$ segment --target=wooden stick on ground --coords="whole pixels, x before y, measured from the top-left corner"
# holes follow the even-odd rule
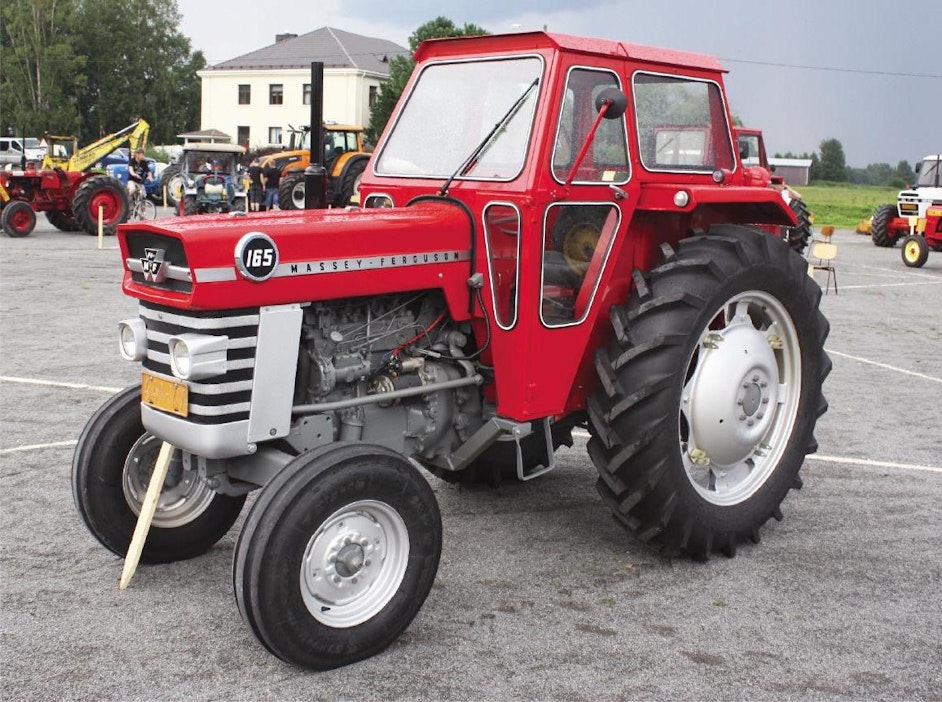
[[[163,442],[153,471],[126,557],[118,589],[123,590],[127,588],[136,570],[148,532],[150,528],[162,487],[164,483],[173,451],[173,446],[167,442]]]

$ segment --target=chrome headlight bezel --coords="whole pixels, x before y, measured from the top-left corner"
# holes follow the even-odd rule
[[[147,333],[146,326],[143,320],[138,317],[118,322],[119,340],[119,352],[124,360],[136,362],[142,361],[147,356]]]
[[[171,370],[175,376],[183,380],[196,380],[224,375],[228,369],[227,357],[228,337],[188,333],[170,337],[168,343]]]

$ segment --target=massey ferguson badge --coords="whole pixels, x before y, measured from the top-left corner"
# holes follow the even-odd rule
[[[223,537],[238,519],[248,492],[259,491],[238,537],[233,566],[234,596],[246,624],[268,651],[289,662],[319,670],[342,666],[381,652],[407,628],[431,591],[442,546],[442,524],[435,495],[420,467],[448,483],[530,481],[554,469],[556,447],[572,444],[572,429],[584,427],[603,505],[633,536],[666,552],[704,559],[754,543],[799,479],[804,456],[816,449],[813,426],[826,407],[821,386],[831,366],[823,349],[829,326],[817,308],[821,292],[787,244],[754,225],[796,226],[795,217],[761,167],[744,167],[734,141],[720,62],[710,56],[537,32],[424,42],[416,54],[417,66],[358,186],[362,208],[165,219],[119,227],[125,293],[139,300],[139,315],[120,324],[120,353],[142,367],[142,382],[112,397],[91,419],[77,444],[73,476],[76,505],[90,532],[107,548],[123,556],[142,513],[155,464],[159,494],[141,558],[150,564],[197,557]]]

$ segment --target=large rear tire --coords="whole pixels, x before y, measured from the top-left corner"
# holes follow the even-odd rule
[[[178,207],[186,177],[181,173],[181,169],[180,165],[169,165],[161,172],[160,181],[161,190],[166,190],[167,205],[174,208]]]
[[[12,200],[5,205],[0,216],[0,225],[5,233],[9,236],[15,238],[28,236],[34,228],[36,223],[36,215],[32,208],[26,201]]]
[[[107,235],[114,235],[118,224],[126,222],[130,211],[127,190],[121,182],[111,176],[100,175],[87,178],[76,190],[71,207],[77,221],[85,232],[91,235],[98,233],[99,206],[102,212],[103,231]]]
[[[339,667],[375,655],[387,647],[408,627],[428,595],[437,572],[442,542],[441,518],[435,497],[426,479],[402,456],[382,447],[363,444],[332,444],[308,452],[294,459],[263,488],[251,510],[240,535],[233,562],[234,592],[241,614],[260,642],[272,653],[290,663],[321,670]]]
[[[297,210],[304,209],[305,201],[305,186],[303,173],[293,173],[282,178],[279,190],[279,209],[284,210]]]
[[[72,464],[72,486],[75,505],[86,527],[102,545],[122,557],[126,555],[161,443],[158,439],[145,432],[141,420],[139,386],[132,386],[110,398],[91,418],[79,438]],[[246,498],[225,496],[215,493],[200,476],[196,469],[186,470],[180,459],[180,451],[175,452],[141,556],[142,563],[162,563],[188,559],[206,552],[226,534],[237,519]]]
[[[894,247],[899,237],[899,232],[891,229],[889,225],[891,221],[897,217],[897,206],[888,204],[877,207],[872,215],[870,232],[872,241],[876,246],[883,247]]]
[[[75,219],[70,211],[48,211],[45,213],[48,221],[55,227],[61,231],[66,232],[73,232],[80,231],[82,227]]]
[[[817,308],[822,292],[806,273],[804,262],[775,239],[747,226],[716,226],[709,235],[684,240],[676,254],[665,246],[666,261],[643,276],[635,274],[636,286],[626,306],[612,308],[614,341],[595,355],[601,385],[589,401],[590,429],[589,453],[600,474],[597,488],[619,522],[640,539],[657,543],[667,551],[705,559],[718,550],[731,557],[744,539],[759,540],[759,529],[770,517],[781,518],[780,505],[790,489],[802,486],[798,474],[805,456],[818,448],[813,433],[816,419],[828,408],[821,387],[831,365],[823,347],[829,326]]]

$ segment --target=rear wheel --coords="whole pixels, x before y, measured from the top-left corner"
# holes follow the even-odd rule
[[[61,231],[68,232],[73,232],[81,230],[81,226],[75,219],[70,211],[48,211],[45,213],[48,221],[55,227]]]
[[[617,519],[637,537],[703,560],[716,550],[732,556],[743,539],[759,540],[759,529],[770,517],[781,518],[780,505],[790,489],[802,486],[798,474],[806,454],[817,450],[813,434],[816,419],[827,409],[821,388],[831,365],[823,349],[829,326],[817,307],[822,292],[806,274],[803,261],[772,238],[745,226],[713,227],[714,234],[684,240],[677,254],[667,248],[667,260],[644,277],[636,276],[636,287],[626,307],[612,308],[615,340],[595,357],[602,385],[588,403],[592,435],[588,450],[600,474],[597,488]]]
[[[356,192],[357,187],[364,171],[368,160],[367,158],[361,158],[349,162],[341,179],[341,186],[339,196],[339,206],[344,207],[350,204],[352,198]]]
[[[799,254],[803,253],[812,237],[813,229],[810,213],[805,203],[799,198],[793,198],[789,204],[798,221],[797,226],[785,228],[785,238],[790,247]]]
[[[126,221],[130,211],[127,191],[121,182],[112,177],[100,175],[88,178],[76,189],[71,208],[77,221],[85,232],[92,235],[97,234],[100,209],[104,232],[107,235],[114,235],[116,226]]]
[[[145,432],[141,420],[139,387],[133,386],[112,397],[92,416],[79,438],[72,464],[72,485],[74,502],[85,525],[101,544],[121,557],[126,555],[162,441]],[[143,563],[161,563],[187,559],[204,553],[224,536],[239,516],[245,497],[230,497],[215,493],[200,476],[194,465],[189,471],[184,467],[179,450],[175,450],[141,557]]]
[[[304,209],[305,205],[305,186],[303,173],[293,173],[282,178],[279,190],[279,208],[283,210],[297,210]]]
[[[883,247],[894,247],[899,237],[898,232],[890,228],[893,219],[897,218],[897,207],[894,205],[881,205],[876,208],[872,216],[871,223],[871,239],[876,246]]]
[[[929,246],[924,236],[918,234],[907,236],[904,240],[902,250],[902,260],[907,267],[921,267],[926,263],[929,253]]]
[[[0,223],[4,232],[9,236],[15,238],[28,236],[34,228],[36,223],[36,217],[35,213],[30,205],[24,201],[12,200],[5,205],[0,216]]]
[[[233,562],[234,592],[241,614],[261,643],[276,656],[288,662],[315,669],[335,668],[375,655],[387,647],[408,627],[429,593],[437,571],[442,541],[441,519],[435,497],[425,478],[402,456],[382,447],[360,444],[333,444],[310,451],[294,459],[261,490],[240,535]]]
[[[170,165],[163,170],[160,177],[161,190],[166,190],[167,205],[176,208],[182,196],[182,191],[185,180],[184,176],[179,165]]]

